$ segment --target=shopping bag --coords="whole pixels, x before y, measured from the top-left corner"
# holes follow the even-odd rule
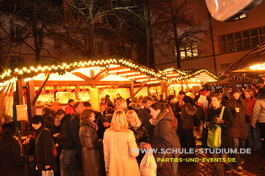
[[[149,149],[147,153],[146,153],[142,159],[142,160],[140,164],[140,172],[141,176],[156,176],[157,166],[156,161],[153,155],[152,150],[153,149]]]
[[[211,148],[219,148],[221,145],[221,128],[219,124],[218,126],[210,128],[208,131],[207,146]]]
[[[221,127],[222,126],[218,125],[214,127],[211,127],[208,131],[207,146],[211,148],[219,148],[221,145]],[[221,111],[220,118],[222,119],[225,107],[223,106]]]
[[[44,170],[46,171],[42,171],[42,176],[54,176],[54,174],[53,170]]]

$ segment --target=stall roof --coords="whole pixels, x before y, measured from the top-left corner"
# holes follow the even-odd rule
[[[232,72],[245,73],[249,73],[249,72],[253,73],[258,72],[264,72],[265,70],[265,42],[262,43],[262,44],[255,48],[247,54],[242,58],[232,64],[228,67],[221,71],[219,74],[228,74]]]
[[[66,82],[73,81],[79,82],[82,81],[86,84],[93,83],[97,84],[97,81],[102,81],[102,84],[108,82],[128,82],[132,81],[138,83],[147,82],[147,84],[157,83],[162,81],[162,80],[166,81],[166,78],[162,77],[160,73],[155,72],[154,70],[142,65],[134,63],[133,64],[133,60],[113,58],[109,59],[85,60],[72,62],[67,62],[56,64],[28,66],[19,67],[15,68],[5,68],[0,77],[2,85],[15,80],[20,76],[26,81],[32,80],[39,81],[43,81],[46,76],[45,74],[49,73],[49,82],[55,82],[62,81]]]
[[[187,77],[188,79],[195,78],[199,80],[201,81],[199,82],[205,83],[210,82],[214,82],[218,81],[218,77],[216,76],[212,73],[205,69],[200,69],[198,70],[186,71],[187,75]]]
[[[212,73],[205,69],[195,70],[186,71],[182,71],[178,69],[174,68],[167,68],[169,69],[165,69],[158,72],[162,74],[163,75],[168,79],[168,82],[178,82],[182,80],[189,80],[193,78],[194,78],[198,81],[193,81],[196,82],[204,82],[202,83],[209,82],[214,82],[218,80],[218,78]]]
[[[32,80],[34,80],[36,86],[41,85],[49,74],[49,80],[46,85],[48,86],[55,85],[61,86],[62,84],[69,85],[73,84],[78,85],[107,85],[118,84],[118,85],[135,83],[144,84],[156,84],[162,82],[177,82],[185,80],[186,81],[195,78],[200,80],[196,82],[212,82],[218,79],[216,76],[205,69],[185,72],[175,68],[168,68],[157,72],[145,66],[135,63],[131,60],[120,58],[112,58],[108,59],[84,60],[79,61],[66,62],[55,64],[42,64],[12,68],[5,68],[0,77],[0,86],[16,81],[18,77],[23,78],[25,82]]]

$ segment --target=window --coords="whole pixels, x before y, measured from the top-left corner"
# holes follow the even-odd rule
[[[22,27],[21,26],[17,26],[13,24],[13,25],[10,26],[10,31],[11,39],[14,40],[18,40],[22,39],[22,34],[21,29]]]
[[[259,27],[259,33],[260,43],[265,42],[265,27],[261,27],[260,29]]]
[[[239,51],[248,50],[254,48],[258,46],[263,42],[265,42],[265,27],[258,27],[260,28],[256,28],[248,30],[238,32],[221,36],[218,37],[219,51],[221,54],[224,53],[229,53]]]
[[[181,59],[185,60],[186,59],[190,59],[198,57],[198,46],[197,42],[190,42],[192,43],[185,44],[180,47],[180,51]]]
[[[233,21],[234,21],[247,18],[247,13],[244,13],[234,18]]]

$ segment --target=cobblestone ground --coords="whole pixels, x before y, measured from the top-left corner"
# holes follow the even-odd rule
[[[248,155],[244,155],[244,162],[242,166],[244,172],[239,173],[234,168],[232,171],[231,176],[240,176],[238,175],[245,176],[265,176],[265,147],[264,147],[257,152],[253,152],[252,150],[252,153]],[[181,176],[211,176],[218,175],[215,173],[217,173],[215,168],[214,163],[206,162],[180,162],[179,165],[179,170],[178,174]],[[213,156],[204,154],[198,154],[197,152],[196,156],[186,155],[181,155],[180,157],[184,159],[189,158],[210,158]],[[200,147],[200,142],[196,141],[196,145]]]

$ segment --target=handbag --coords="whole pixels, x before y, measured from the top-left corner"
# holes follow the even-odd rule
[[[211,127],[208,131],[207,146],[211,148],[219,148],[221,145],[221,127],[222,126],[218,125],[214,127]],[[223,106],[221,110],[220,117],[221,120],[223,117],[223,115],[225,107]]]
[[[149,149],[147,153],[144,156],[141,161],[140,166],[140,172],[141,176],[156,176],[157,166],[156,161],[152,152],[152,149]]]
[[[53,170],[43,170],[42,172],[42,176],[54,176],[54,174]]]

